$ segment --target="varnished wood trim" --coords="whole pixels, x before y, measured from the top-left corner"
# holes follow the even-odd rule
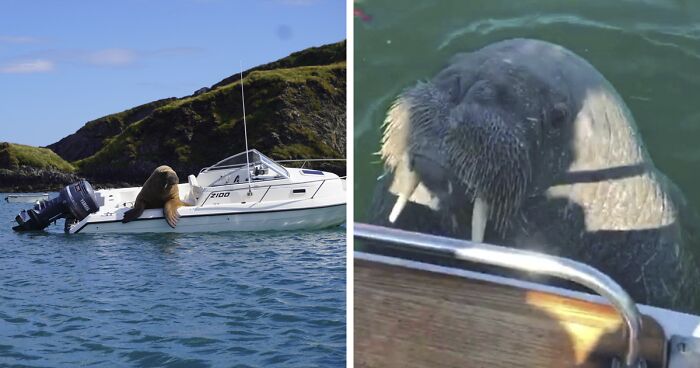
[[[607,367],[612,356],[623,354],[625,348],[622,321],[614,309],[609,306],[543,292],[528,290],[477,280],[355,259],[354,307],[355,367],[557,367]],[[666,351],[664,332],[655,320],[645,316],[643,321],[642,354],[650,367],[663,367]]]

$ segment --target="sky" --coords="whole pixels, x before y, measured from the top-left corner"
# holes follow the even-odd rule
[[[276,60],[296,51],[346,39],[345,0],[108,0],[102,1],[0,0],[0,140],[37,146],[45,146],[71,134],[91,120],[161,98],[185,96],[239,72],[241,63],[245,69]]]

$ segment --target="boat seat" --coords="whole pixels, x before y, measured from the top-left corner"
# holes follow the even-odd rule
[[[197,180],[194,175],[188,175],[188,182],[190,186],[190,190],[185,201],[192,204],[194,204],[197,202],[203,191],[203,188],[199,185]]]

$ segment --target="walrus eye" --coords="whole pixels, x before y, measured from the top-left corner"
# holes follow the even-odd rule
[[[479,102],[486,102],[490,101],[494,99],[496,95],[496,90],[490,82],[486,80],[479,80],[473,84],[468,93],[469,98],[471,98]]]
[[[551,125],[555,128],[560,128],[563,124],[569,117],[569,112],[567,106],[563,103],[556,103],[553,108],[551,114]]]

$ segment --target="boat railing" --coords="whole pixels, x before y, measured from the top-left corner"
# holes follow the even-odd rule
[[[569,259],[536,252],[462,240],[360,223],[354,223],[354,237],[378,242],[381,244],[398,245],[405,249],[433,255],[501,267],[555,277],[574,282],[587,287],[605,297],[621,315],[626,325],[627,350],[622,360],[614,363],[621,367],[640,367],[643,363],[640,359],[641,314],[633,300],[624,289],[607,275],[588,265]]]
[[[344,162],[347,160],[345,159],[336,159],[324,158],[320,158],[318,159],[299,159],[281,160],[277,160],[274,162],[281,163],[301,163],[301,166],[298,168],[304,168],[307,163],[316,162]]]
[[[200,173],[211,171],[220,170],[234,169],[241,168],[245,167],[247,164],[250,168],[255,166],[253,165],[260,164],[260,162],[252,162],[249,164],[243,163],[239,164],[225,165],[218,166],[214,165],[213,166],[205,167],[200,170]]]
[[[348,160],[344,159],[333,159],[322,158],[318,159],[300,159],[278,160],[273,161],[278,164],[287,163],[301,163],[301,166],[298,168],[304,168],[308,163],[317,162],[344,162]],[[205,172],[213,170],[219,170],[239,168],[245,167],[247,163],[239,163],[241,164],[223,165],[217,166],[215,165],[202,168],[199,172]],[[247,166],[253,167],[262,163],[260,160],[256,162],[252,162]]]
[[[310,183],[323,182],[337,180],[346,180],[347,176],[340,176],[332,178],[325,178],[305,181],[302,183],[306,184]],[[278,186],[290,186],[299,185],[299,183],[294,183],[284,182],[282,183],[276,183],[278,184],[270,183],[264,184],[261,186],[271,186],[269,187]],[[283,178],[272,178],[268,179],[261,180],[253,179],[252,183],[256,184],[274,181],[276,180],[285,179]],[[209,185],[213,188],[233,185],[235,184],[218,184],[216,185]],[[246,182],[242,182],[241,183],[237,183],[234,185],[246,184]]]

